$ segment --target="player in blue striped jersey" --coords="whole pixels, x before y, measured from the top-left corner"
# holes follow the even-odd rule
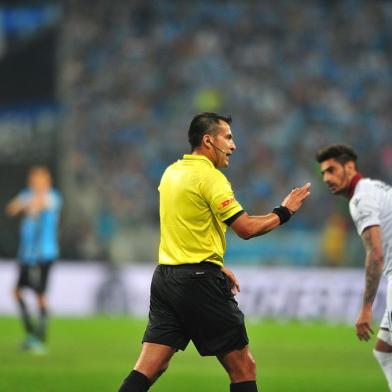
[[[6,208],[7,213],[12,217],[22,213],[18,254],[19,264],[19,276],[15,290],[15,297],[18,303],[23,323],[27,335],[23,348],[30,349],[37,353],[45,353],[45,345],[48,313],[47,308],[46,290],[50,269],[53,263],[59,256],[58,235],[58,226],[62,200],[59,192],[52,187],[52,180],[48,168],[41,166],[36,166],[31,169],[28,176],[28,187],[22,191],[13,199],[9,202]],[[35,292],[37,299],[39,312],[38,321],[35,325],[32,319],[23,294],[23,288],[30,288]]]

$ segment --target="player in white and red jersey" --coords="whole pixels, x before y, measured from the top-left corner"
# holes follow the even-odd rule
[[[350,212],[358,233],[362,238],[366,253],[365,266],[365,285],[362,306],[356,324],[356,333],[360,340],[368,341],[373,331],[371,327],[372,315],[372,307],[378,288],[382,272],[388,279],[386,310],[377,337],[378,337],[374,351],[374,356],[380,364],[388,381],[389,388],[392,392],[392,187],[378,180],[363,177],[358,170],[356,165],[357,155],[352,148],[346,145],[334,144],[321,149],[316,153],[316,158],[320,165],[323,180],[328,186],[331,192],[336,195],[342,195],[349,199]]]

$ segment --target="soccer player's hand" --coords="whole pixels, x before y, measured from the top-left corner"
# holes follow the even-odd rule
[[[355,325],[356,327],[356,333],[360,341],[361,340],[368,341],[371,337],[372,336],[370,335],[374,333],[370,325],[371,325],[372,317],[372,310],[371,306],[363,306],[361,309]]]
[[[225,267],[222,267],[221,271],[228,277],[232,285],[231,290],[234,296],[240,292],[240,286],[239,282],[236,277],[232,271]]]
[[[304,201],[310,194],[310,189],[311,183],[306,183],[306,184],[299,188],[297,187],[292,189],[292,190],[285,198],[281,204],[283,206],[287,208],[293,213],[295,213],[302,205]]]

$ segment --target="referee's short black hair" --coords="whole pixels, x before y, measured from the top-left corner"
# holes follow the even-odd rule
[[[356,163],[357,159],[357,155],[351,146],[346,145],[342,144],[333,144],[320,149],[316,152],[316,160],[320,163],[329,159],[334,159],[342,165],[350,161]]]
[[[188,134],[188,140],[191,146],[192,151],[196,148],[200,146],[204,135],[214,133],[219,127],[219,122],[223,121],[229,124],[233,121],[230,115],[226,116],[213,113],[209,112],[205,112],[195,116],[192,120],[189,127]]]

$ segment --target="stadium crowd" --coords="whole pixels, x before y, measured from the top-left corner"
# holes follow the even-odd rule
[[[392,3],[345,0],[343,1],[305,1],[300,4],[288,0],[253,2],[226,1],[205,1],[187,2],[166,0],[154,1],[135,0],[131,2],[98,0],[92,5],[80,0],[71,0],[67,7],[61,35],[60,90],[65,110],[63,126],[68,147],[64,163],[68,174],[67,189],[74,195],[68,211],[73,229],[66,231],[70,244],[76,236],[83,247],[78,250],[80,257],[105,257],[105,247],[130,226],[156,225],[158,217],[157,185],[165,167],[189,151],[186,134],[189,121],[196,112],[209,111],[232,114],[237,149],[227,173],[241,203],[250,213],[263,213],[271,210],[292,186],[312,181],[312,196],[303,210],[290,225],[290,229],[323,229],[328,216],[336,210],[336,201],[324,191],[314,159],[315,149],[330,142],[350,143],[365,158],[360,163],[360,171],[392,183],[392,95]]]

